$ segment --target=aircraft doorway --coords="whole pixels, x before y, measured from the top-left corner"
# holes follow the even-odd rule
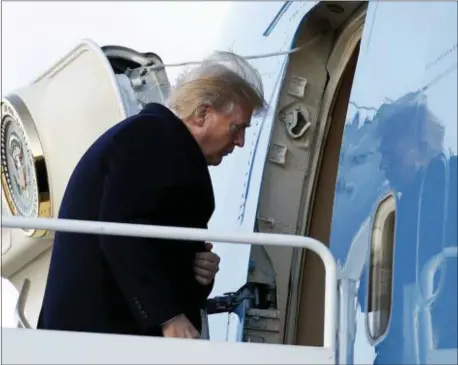
[[[321,163],[317,176],[313,207],[311,211],[307,236],[313,237],[329,246],[334,197],[342,138],[353,79],[359,53],[359,41],[341,77],[340,84],[334,97],[332,110],[330,114],[330,127],[324,145]],[[324,268],[319,258],[312,252],[307,251],[304,258],[300,288],[299,305],[297,319],[297,330],[295,343],[299,345],[316,346],[322,346],[323,321],[321,319],[324,314]]]
[[[342,138],[353,79],[359,54],[359,47],[366,15],[367,3],[355,2],[326,2],[318,5],[307,14],[298,30],[293,47],[304,47],[291,56],[277,107],[277,121],[273,127],[269,152],[264,171],[258,210],[257,224],[260,232],[311,236],[329,245],[333,202]],[[305,250],[268,247],[266,251],[272,263],[276,286],[278,318],[278,334],[265,337],[265,343],[274,340],[286,344],[294,344],[310,346],[322,346],[324,289],[324,268],[317,257]],[[252,250],[251,257],[254,262],[260,263],[262,258],[256,250]]]

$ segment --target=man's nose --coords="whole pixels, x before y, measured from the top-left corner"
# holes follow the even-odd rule
[[[242,148],[244,146],[245,142],[245,131],[241,131],[243,132],[238,133],[234,141],[234,144],[240,148]]]

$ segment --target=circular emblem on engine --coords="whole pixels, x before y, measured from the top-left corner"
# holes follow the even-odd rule
[[[37,131],[32,118],[25,105],[18,96],[13,95],[2,100],[1,107],[2,114],[1,118],[1,183],[4,196],[7,204],[6,208],[9,213],[16,216],[31,217],[51,217],[51,208],[48,179],[45,161]],[[47,231],[39,230],[23,230],[29,235],[35,237],[44,235]]]

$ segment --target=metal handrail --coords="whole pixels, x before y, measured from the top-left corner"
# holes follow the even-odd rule
[[[241,244],[250,244],[270,246],[285,246],[309,249],[317,254],[323,261],[325,269],[325,298],[324,331],[323,346],[335,351],[337,311],[337,272],[336,263],[332,254],[324,244],[313,238],[293,235],[257,233],[230,233],[214,232],[204,229],[169,227],[121,223],[85,221],[79,220],[40,218],[33,218],[2,216],[1,226],[12,228],[44,229],[77,233],[111,235],[137,237],[173,239],[178,240],[207,241]]]
[[[32,327],[29,323],[25,315],[25,304],[27,299],[28,293],[30,286],[30,280],[26,278],[23,283],[20,291],[16,305],[15,312],[16,318],[20,328],[22,328],[31,329]]]

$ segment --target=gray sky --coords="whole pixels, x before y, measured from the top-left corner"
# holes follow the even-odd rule
[[[77,44],[82,38],[90,38],[99,45],[112,44],[123,45],[144,52],[149,51],[157,53],[166,62],[177,62],[192,59],[198,59],[212,50],[222,24],[231,4],[227,2],[111,2],[86,1],[58,2],[53,1],[45,2],[31,1],[33,2],[3,2],[2,27],[2,94],[29,82],[54,63]],[[205,21],[205,27],[200,26]]]

